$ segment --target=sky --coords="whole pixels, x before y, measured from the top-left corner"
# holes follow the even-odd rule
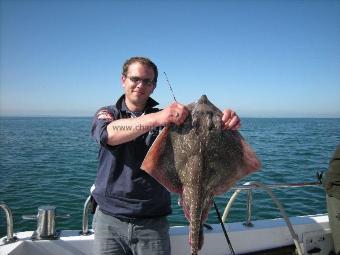
[[[133,56],[145,56],[153,60],[160,70],[157,87],[152,96],[164,108],[174,99],[162,72],[166,72],[178,102],[188,104],[195,101],[204,93],[219,109],[232,108],[242,117],[340,117],[340,1],[316,0],[305,1],[243,0],[236,1],[218,0],[175,0],[171,1],[97,0],[0,0],[0,116],[92,116],[98,108],[115,103],[123,92],[120,79],[124,61]]]

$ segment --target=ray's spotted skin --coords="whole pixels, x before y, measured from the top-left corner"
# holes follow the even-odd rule
[[[170,191],[179,193],[181,198],[181,203],[186,217],[190,223],[190,232],[189,239],[192,254],[197,254],[203,244],[203,236],[202,225],[206,219],[212,203],[213,196],[223,193],[230,189],[236,182],[245,176],[259,169],[261,165],[255,153],[242,137],[238,131],[223,128],[221,120],[223,113],[207,99],[204,94],[197,102],[188,105],[189,114],[184,123],[180,126],[172,125],[165,127],[161,132],[149,150],[142,164],[141,168],[147,172]]]

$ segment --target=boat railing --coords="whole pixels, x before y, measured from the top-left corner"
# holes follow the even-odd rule
[[[4,243],[5,244],[15,242],[17,239],[18,238],[14,236],[13,231],[13,218],[11,210],[5,203],[0,203],[0,209],[1,207],[4,211],[6,216],[7,232],[7,237],[6,237],[2,240]]]
[[[322,176],[318,175],[318,177],[319,181],[312,182],[292,183],[287,183],[265,184],[261,184],[263,183],[257,182],[247,182],[240,186],[233,187],[234,192],[230,198],[226,206],[222,217],[222,222],[226,222],[228,215],[233,204],[238,195],[243,191],[247,192],[247,215],[246,222],[243,224],[250,227],[252,226],[251,220],[252,214],[252,193],[254,189],[264,189],[263,185],[269,190],[281,188],[298,188],[314,186],[321,186],[321,180]]]
[[[88,235],[92,234],[88,227],[88,223],[89,209],[91,205],[91,194],[86,200],[84,204],[83,210],[82,225],[82,231],[79,233],[82,235]]]
[[[247,219],[244,225],[248,227],[252,227],[254,225],[251,223],[252,207],[252,193],[253,189],[258,189],[258,188],[262,189],[267,192],[267,193],[271,198],[278,208],[282,216],[286,223],[296,248],[299,255],[302,254],[302,248],[300,244],[298,236],[294,230],[292,225],[286,213],[284,208],[281,203],[276,197],[272,191],[272,189],[277,188],[299,187],[314,186],[321,186],[321,181],[322,175],[318,175],[319,182],[298,183],[288,184],[273,184],[267,185],[260,182],[247,182],[242,186],[234,188],[235,191],[229,200],[227,205],[225,208],[222,218],[222,222],[225,222],[229,213],[230,209],[232,205],[239,193],[243,190],[247,190]]]

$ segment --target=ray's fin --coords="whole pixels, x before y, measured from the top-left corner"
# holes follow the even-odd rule
[[[150,148],[143,162],[142,161],[141,169],[145,171],[171,192],[182,193],[182,186],[180,181],[177,176],[172,175],[177,172],[174,169],[175,165],[173,157],[169,156],[170,151],[165,153],[166,149],[166,144],[168,139],[169,133],[169,127],[165,127],[159,134]]]

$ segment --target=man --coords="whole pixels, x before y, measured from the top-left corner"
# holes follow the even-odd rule
[[[323,181],[323,184],[326,190],[327,212],[328,210],[329,221],[332,233],[333,241],[335,250],[335,254],[340,255],[340,145],[338,145],[331,160],[330,159],[329,168],[327,174]]]
[[[126,61],[124,65],[121,79],[125,94],[117,101],[116,105],[101,108],[95,115],[91,134],[100,145],[99,158],[99,166],[93,196],[98,205],[93,221],[93,226],[95,233],[95,254],[136,254],[140,255],[165,254],[170,254],[169,226],[166,216],[171,213],[169,192],[149,175],[140,169],[141,164],[149,148],[163,126],[173,123],[181,126],[188,114],[186,107],[176,102],[161,110],[154,107],[159,104],[150,97],[156,87],[158,72],[157,67],[151,60],[141,57],[133,57]],[[237,115],[232,110],[225,110],[221,121],[224,123],[224,128],[236,129],[240,127],[240,121]]]

